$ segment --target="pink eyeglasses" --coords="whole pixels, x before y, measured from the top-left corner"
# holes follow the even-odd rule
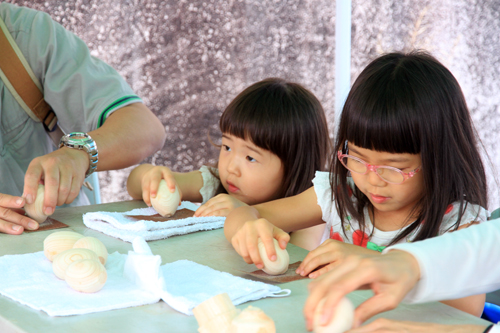
[[[345,168],[346,167],[349,171],[359,174],[366,174],[370,171],[375,172],[379,178],[383,180],[388,183],[395,184],[400,184],[409,178],[413,177],[415,174],[421,170],[421,166],[407,173],[404,172],[399,169],[393,167],[387,166],[379,166],[371,165],[367,163],[361,159],[347,154],[344,154],[339,150],[337,154],[339,160]]]

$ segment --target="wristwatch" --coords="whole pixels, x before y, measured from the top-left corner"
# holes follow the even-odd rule
[[[61,137],[59,145],[59,148],[66,147],[76,149],[84,150],[89,156],[89,168],[86,173],[85,177],[87,177],[93,173],[96,170],[98,161],[98,152],[95,141],[87,133],[79,132],[72,132]]]

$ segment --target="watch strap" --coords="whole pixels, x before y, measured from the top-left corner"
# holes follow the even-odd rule
[[[86,173],[85,178],[92,174],[96,170],[98,162],[98,152],[96,144],[94,140],[87,133],[81,132],[73,132],[63,136],[60,141],[59,147],[67,147],[75,149],[84,150],[88,154],[89,158],[89,167]],[[74,140],[75,137],[84,137],[86,140]]]

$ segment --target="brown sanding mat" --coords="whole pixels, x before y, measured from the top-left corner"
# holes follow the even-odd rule
[[[191,217],[194,215],[194,211],[193,211],[189,209],[181,209],[176,211],[176,212],[173,216],[169,217],[162,217],[162,216],[158,214],[152,215],[125,215],[128,217],[138,221],[142,220],[146,220],[158,222],[163,222],[171,220],[175,220],[187,218]]]
[[[24,232],[28,233],[33,232],[48,230],[63,228],[69,227],[69,226],[57,220],[50,217],[48,217],[45,221],[40,224],[39,223],[39,228],[36,230],[29,230],[25,229]]]
[[[299,275],[295,272],[301,263],[301,261],[298,261],[289,265],[288,269],[285,273],[278,275],[270,275],[261,270],[257,270],[246,274],[250,275],[258,278],[264,280],[272,282],[283,283],[289,282],[297,280],[309,278],[307,276],[303,276]]]

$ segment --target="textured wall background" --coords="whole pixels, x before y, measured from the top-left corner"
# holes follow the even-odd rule
[[[146,161],[166,165],[177,171],[188,171],[216,161],[218,151],[209,144],[207,134],[218,139],[218,119],[226,104],[249,84],[270,76],[277,76],[300,82],[316,94],[325,107],[332,132],[334,115],[334,66],[335,2],[327,0],[171,0],[87,1],[79,0],[27,1],[15,0],[11,2],[44,11],[85,41],[94,55],[106,61],[118,70],[164,123],[168,136],[164,148]],[[352,76],[353,80],[368,62],[380,54],[395,50],[426,49],[443,62],[455,75],[463,88],[477,129],[492,163],[489,169],[491,209],[500,206],[499,189],[492,179],[500,173],[500,150],[498,129],[500,124],[500,53],[495,51],[500,49],[500,3],[495,0],[444,0],[439,2],[430,0],[353,0],[352,53]],[[129,199],[125,189],[125,182],[130,169],[99,173],[103,202]]]

